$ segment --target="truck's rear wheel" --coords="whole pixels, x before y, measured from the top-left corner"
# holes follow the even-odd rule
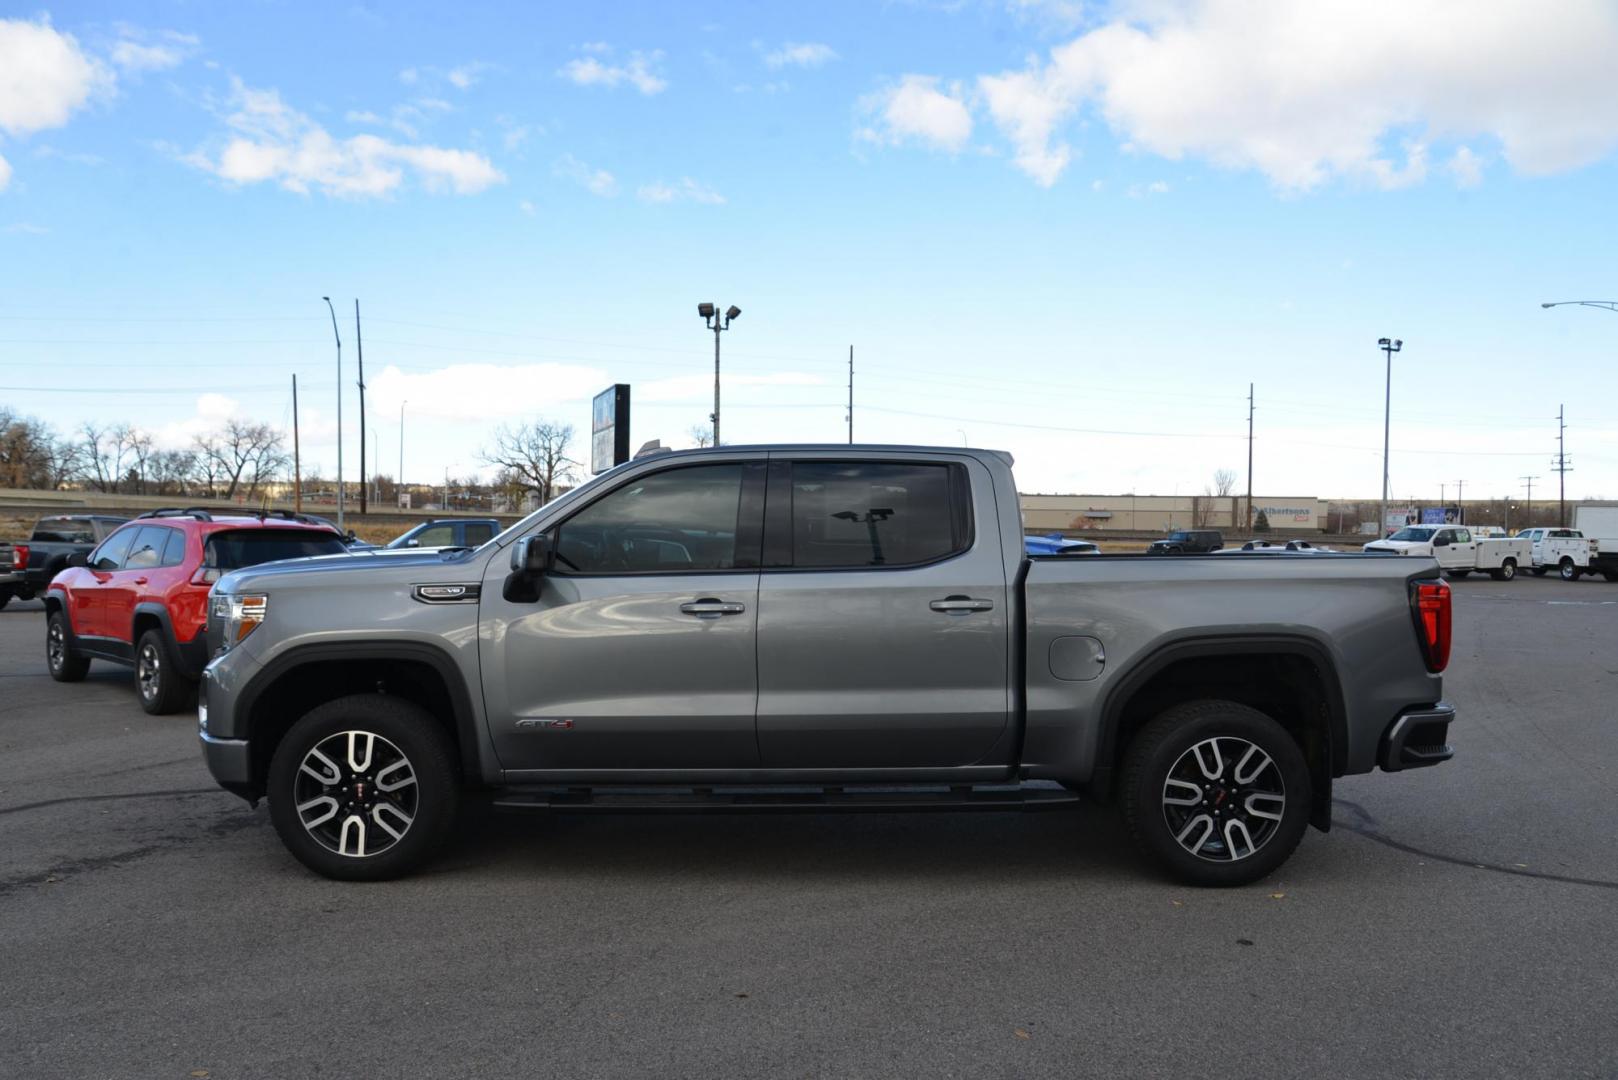
[[[1580,575],[1580,571],[1575,565],[1571,557],[1564,556],[1559,562],[1558,567],[1560,577],[1565,581],[1576,581]]]
[[[276,749],[269,771],[267,790],[273,822],[285,846],[305,866],[326,877],[342,880],[380,880],[404,875],[420,867],[436,852],[452,827],[458,807],[460,790],[453,743],[441,724],[428,711],[401,699],[375,693],[344,697],[318,707],[293,725]]]
[[[1496,580],[1505,581],[1513,580],[1517,571],[1516,559],[1506,558],[1498,569],[1491,572],[1491,576]]]
[[[1174,706],[1148,723],[1129,744],[1123,767],[1121,805],[1125,822],[1138,846],[1181,881],[1196,885],[1227,886],[1248,884],[1273,872],[1292,854],[1306,829],[1312,797],[1309,770],[1299,746],[1279,724],[1259,711],[1232,701],[1206,700]]]
[[[12,598],[13,592],[9,586],[0,588],[0,609],[3,609],[9,602]]]

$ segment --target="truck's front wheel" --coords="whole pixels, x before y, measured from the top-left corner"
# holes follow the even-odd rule
[[[442,725],[428,711],[406,701],[379,693],[342,697],[317,708],[295,723],[277,747],[270,766],[267,789],[272,820],[285,846],[303,864],[318,873],[338,880],[380,880],[404,875],[422,866],[437,850],[452,827],[460,799],[454,746]]]
[[[1136,843],[1177,878],[1190,884],[1220,886],[1248,884],[1269,874],[1291,856],[1307,825],[1312,794],[1308,766],[1298,745],[1277,722],[1255,709],[1229,701],[1209,700],[1176,705],[1149,722],[1131,741],[1124,759],[1121,795],[1123,817]]]

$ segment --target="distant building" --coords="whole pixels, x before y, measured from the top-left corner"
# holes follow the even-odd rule
[[[1049,531],[1160,534],[1176,529],[1203,528],[1229,530],[1245,530],[1245,495],[1094,495],[1024,494],[1020,496],[1026,531],[1037,533]],[[1328,527],[1326,502],[1314,497],[1253,496],[1253,516],[1264,513],[1272,530],[1283,532],[1324,532]]]

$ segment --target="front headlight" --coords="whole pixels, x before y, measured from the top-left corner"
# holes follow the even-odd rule
[[[251,634],[265,619],[267,612],[267,595],[230,595],[217,593],[212,597],[209,618],[210,624],[217,623],[221,628],[221,651],[227,651]]]

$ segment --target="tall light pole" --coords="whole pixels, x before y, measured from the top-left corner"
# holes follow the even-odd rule
[[[338,454],[337,473],[337,521],[339,532],[344,531],[344,502],[342,418],[342,389],[341,342],[335,317],[335,311],[328,296],[322,298],[328,305],[331,317],[337,353],[337,450]]]
[[[396,483],[396,505],[398,501],[397,494],[403,491],[404,479],[404,472],[403,468],[404,456],[404,410],[408,400],[402,400],[400,407],[399,438],[399,460],[398,477]]]
[[[720,446],[720,333],[729,329],[731,321],[741,315],[741,309],[733,304],[721,316],[715,303],[699,303],[697,307],[699,316],[704,318],[706,326],[714,332],[714,408],[711,416],[714,448]]]
[[[1402,349],[1402,340],[1386,338],[1379,339],[1378,344],[1386,354],[1384,462],[1379,528],[1378,536],[1386,536],[1387,505],[1389,484],[1389,460],[1391,417],[1391,356]]]

